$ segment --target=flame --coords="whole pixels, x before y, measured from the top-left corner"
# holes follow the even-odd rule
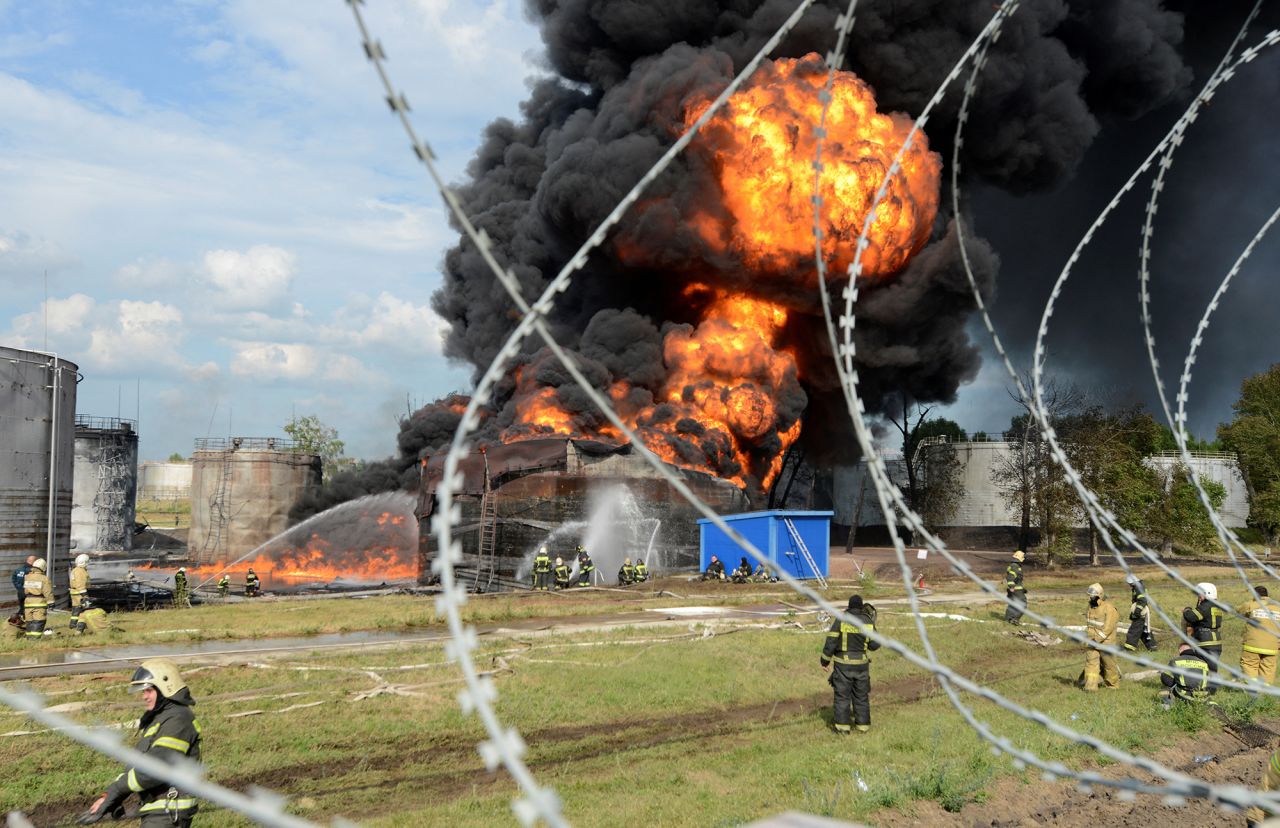
[[[717,249],[729,249],[752,268],[773,273],[812,272],[806,265],[814,256],[814,168],[822,103],[820,94],[828,75],[819,56],[812,54],[802,59],[780,59],[766,65],[707,122],[699,145],[712,156],[723,195],[724,213],[699,212],[690,221],[702,238]],[[822,252],[835,271],[842,273],[852,260],[859,235],[878,188],[884,180],[895,155],[909,135],[912,121],[902,114],[879,114],[871,88],[851,72],[835,73],[822,156]],[[886,194],[871,224],[861,272],[865,277],[881,279],[899,270],[927,242],[938,207],[941,160],[928,149],[924,133],[917,133],[901,162],[900,172],[888,179]],[[706,112],[715,96],[710,92],[685,104],[684,122],[687,128]]]
[[[797,400],[803,400],[795,355],[781,344],[789,308],[738,287],[734,292],[697,281],[684,287],[688,306],[702,309],[695,325],[670,325],[663,339],[663,358],[668,374],[660,389],[639,389],[623,378],[607,389],[621,418],[655,454],[673,465],[714,473],[741,486],[769,487],[781,471],[784,454],[801,433]],[[812,279],[814,247],[814,163],[827,71],[817,54],[767,63],[705,126],[691,150],[707,156],[719,187],[719,203],[697,207],[682,219],[714,255],[687,265],[698,280],[711,278],[700,270],[714,260],[741,262],[750,279],[734,281],[762,285],[764,278]],[[875,195],[883,183],[886,192],[871,222],[861,272],[863,278],[884,282],[927,242],[937,212],[941,161],[921,133],[913,136],[896,173],[889,175],[894,156],[910,136],[911,120],[902,114],[879,114],[871,88],[850,72],[835,73],[822,156],[821,199],[821,250],[836,278],[848,267]],[[505,441],[557,435],[620,441],[619,429],[559,407],[557,388],[539,386],[534,369],[516,372],[513,425],[501,435]],[[622,261],[645,267],[664,260],[664,250],[646,248],[642,239],[624,236],[616,244]],[[683,119],[686,128],[707,112],[717,90],[709,90],[684,102]],[[656,201],[638,205],[638,212],[658,206]]]
[[[274,545],[254,558],[229,565],[220,564],[188,567],[188,575],[196,583],[228,574],[237,585],[243,584],[244,576],[251,567],[262,580],[264,589],[308,583],[326,583],[338,580],[375,583],[416,578],[418,571],[415,549],[407,532],[412,526],[405,514],[383,512],[378,514],[366,513],[359,516],[353,526],[344,526],[341,533],[345,538],[358,538],[358,541],[339,542],[314,532],[301,542],[287,535],[279,546]]]

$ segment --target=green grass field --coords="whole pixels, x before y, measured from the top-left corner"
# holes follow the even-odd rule
[[[952,811],[987,796],[995,779],[1013,774],[1039,779],[991,752],[952,708],[931,677],[893,654],[879,654],[873,665],[873,732],[843,739],[829,732],[830,691],[816,661],[825,628],[815,616],[801,614],[765,626],[685,625],[565,634],[485,638],[476,662],[494,672],[501,720],[519,729],[529,746],[527,761],[540,783],[556,787],[574,824],[732,825],[791,809],[887,825],[925,799]],[[413,646],[345,654],[226,660],[187,670],[205,733],[206,761],[212,778],[239,790],[256,783],[291,795],[293,811],[308,816],[343,815],[369,825],[508,825],[515,787],[506,773],[486,771],[475,748],[484,735],[477,719],[462,717],[455,700],[462,683],[438,646]],[[1194,731],[1220,726],[1208,716],[1165,712],[1155,700],[1158,681],[1124,682],[1121,689],[1088,695],[1070,685],[1084,663],[1082,649],[1068,643],[1045,648],[1008,635],[996,604],[946,607],[988,624],[928,618],[927,629],[943,661],[1004,695],[1126,749],[1150,753]],[[409,629],[437,624],[429,597],[392,596],[360,600],[256,603],[136,614],[119,620],[128,630],[114,635],[118,643],[156,639],[164,629],[201,628],[203,637],[236,637],[361,629]],[[54,733],[12,734],[33,728],[24,716],[0,710],[0,758],[24,768],[0,794],[0,808],[32,811],[40,825],[59,822],[86,805],[118,771],[114,764]],[[117,674],[41,679],[33,685],[80,722],[118,726],[137,716],[137,698],[124,693],[125,668]],[[561,600],[551,595],[472,600],[466,607],[473,622],[548,615],[557,606],[565,616],[630,611],[645,601],[606,593]],[[1019,746],[1074,767],[1103,764],[1099,757],[989,703],[970,699],[978,716]],[[919,649],[914,622],[902,607],[884,606],[880,629]],[[1073,598],[1036,599],[1032,601],[1065,623],[1077,623],[1084,601]],[[748,600],[748,595],[717,586],[683,603]],[[247,825],[233,814],[216,813],[206,824]],[[1228,631],[1226,659],[1238,657],[1239,630]],[[1172,638],[1165,634],[1159,661],[1172,657]],[[1266,702],[1250,715],[1275,714]]]

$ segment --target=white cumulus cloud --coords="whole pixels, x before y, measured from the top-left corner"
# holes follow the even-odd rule
[[[227,307],[246,309],[269,307],[287,295],[296,272],[296,255],[282,248],[268,245],[256,245],[243,252],[232,250],[212,250],[205,253],[202,260],[202,273],[207,284],[213,289],[215,301]]]
[[[113,313],[94,327],[91,333],[86,361],[103,369],[113,369],[157,364],[165,366],[181,367],[185,364],[178,350],[183,338],[182,324],[183,316],[179,308],[157,301],[150,302],[129,300],[122,300],[114,304]]]

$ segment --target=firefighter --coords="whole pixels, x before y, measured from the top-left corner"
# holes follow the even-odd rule
[[[185,567],[180,567],[174,575],[174,582],[175,586],[174,595],[174,605],[178,608],[191,608],[189,585],[188,579],[185,571]]]
[[[224,573],[220,578],[217,585],[218,596],[224,599],[228,597],[230,586],[230,579],[228,575]]]
[[[27,573],[31,570],[36,559],[36,556],[32,555],[26,558],[25,562],[15,569],[11,579],[17,595],[17,614],[20,616],[24,615],[24,604],[26,595],[24,588],[24,580]]]
[[[647,565],[643,559],[637,559],[635,566],[635,579],[637,583],[646,582],[649,577],[649,573]]]
[[[835,619],[827,635],[820,661],[823,670],[831,672],[828,679],[834,691],[833,714],[833,726],[836,734],[847,735],[851,732],[850,712],[852,707],[852,727],[861,732],[870,730],[870,704],[869,651],[878,650],[881,644],[873,638],[875,610],[871,605],[864,605],[861,595],[853,595],[848,602],[847,614],[852,617],[852,622]]]
[[[731,580],[735,583],[739,583],[744,584],[749,582],[752,572],[751,567],[745,556],[740,558],[740,563],[736,569],[731,573]]]
[[[570,573],[570,567],[564,563],[562,556],[555,559],[554,575],[555,589],[560,590],[565,589],[569,587]]]
[[[32,569],[26,573],[23,582],[25,597],[24,611],[25,627],[25,636],[29,639],[38,639],[42,637],[46,623],[48,609],[53,603],[52,583],[45,573],[46,564],[44,560],[37,558],[32,564]]]
[[[1190,673],[1161,672],[1161,681],[1173,697],[1186,701],[1202,701],[1208,697],[1208,665],[1203,658],[1196,653],[1190,645],[1184,643],[1179,647],[1178,654],[1168,663],[1172,667],[1179,668]]]
[[[629,557],[626,557],[618,573],[618,583],[621,585],[630,585],[636,583],[636,569]]]
[[[1280,789],[1280,750],[1272,753],[1260,781],[1259,792],[1268,792]],[[1246,811],[1245,815],[1247,828],[1260,828],[1267,816],[1261,808],[1255,806]]]
[[[246,580],[245,593],[246,597],[257,597],[260,592],[260,580],[251,566],[246,573]]]
[[[1222,648],[1222,642],[1220,634],[1223,612],[1221,607],[1216,604],[1217,593],[1215,584],[1202,582],[1196,585],[1198,600],[1195,608],[1184,608],[1183,619],[1187,634],[1197,642],[1196,649],[1208,664],[1210,673],[1214,674],[1218,672]],[[1210,693],[1216,692],[1216,688],[1211,682]]]
[[[706,570],[702,573],[701,580],[725,580],[726,577],[723,563],[719,561],[718,556],[712,555]]]
[[[69,591],[71,607],[71,614],[69,628],[78,634],[83,634],[86,626],[80,617],[82,610],[88,608],[88,602],[87,598],[90,582],[87,566],[89,559],[88,554],[80,553],[74,560],[74,564],[69,577]]]
[[[589,555],[583,547],[577,546],[577,557],[579,569],[579,574],[577,584],[580,588],[590,586],[595,567]]]
[[[778,579],[765,564],[760,564],[755,569],[750,579],[755,582],[776,582]]]
[[[130,691],[141,691],[146,709],[138,723],[141,738],[136,747],[139,751],[170,765],[182,759],[199,762],[201,757],[201,728],[191,709],[195,702],[175,663],[166,657],[145,660],[132,675]],[[141,828],[188,828],[197,810],[197,801],[160,778],[131,767],[115,779],[101,796],[78,820],[80,825],[93,824],[109,816],[116,820],[124,815],[124,801],[133,793],[137,793],[140,802],[137,814],[141,819]]]
[[[551,561],[547,549],[544,545],[538,551],[533,564],[533,590],[538,591],[546,591],[550,589],[551,573]]]
[[[1255,589],[1259,599],[1250,600],[1236,609],[1237,613],[1253,623],[1246,623],[1240,662],[1242,671],[1247,678],[1270,685],[1275,680],[1277,653],[1280,649],[1280,605],[1270,599],[1266,586],[1260,586]]]
[[[1158,645],[1152,630],[1150,618],[1150,610],[1143,582],[1131,573],[1125,580],[1131,589],[1131,603],[1129,617],[1130,622],[1124,646],[1126,650],[1137,651],[1139,643],[1143,643],[1148,651],[1155,651]]]
[[[1101,584],[1095,583],[1089,586],[1087,592],[1090,602],[1086,617],[1087,634],[1090,641],[1097,645],[1114,646],[1116,642],[1116,630],[1120,613],[1106,598]],[[1119,687],[1120,672],[1114,656],[1090,646],[1086,654],[1086,664],[1083,679],[1083,686],[1086,691],[1097,691],[1100,679],[1108,688],[1114,689]]]
[[[1027,603],[1026,592],[1023,581],[1023,562],[1026,556],[1022,550],[1016,550],[1012,555],[1012,561],[1007,566],[1004,584],[1006,589],[1006,595],[1009,600],[1005,613],[1005,621],[1014,625],[1020,625],[1020,621]]]

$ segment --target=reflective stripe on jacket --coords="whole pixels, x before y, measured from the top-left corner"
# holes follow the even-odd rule
[[[77,566],[72,569],[70,575],[70,594],[73,596],[83,596],[87,595],[90,583],[89,575],[87,569],[84,567]]]
[[[1006,571],[1005,586],[1007,591],[1026,591],[1023,582],[1023,573],[1022,564],[1016,561],[1009,564]]]
[[[1099,601],[1097,606],[1091,606],[1086,613],[1086,623],[1090,640],[1100,644],[1115,644],[1115,633],[1119,618],[1119,613],[1111,603],[1104,599]]]
[[[828,632],[821,658],[821,664],[825,667],[831,662],[850,665],[868,664],[869,660],[868,652],[879,649],[880,643],[870,636],[875,631],[874,623],[864,615],[850,611],[850,615],[859,622],[855,625],[836,618]]]
[[[1201,600],[1194,608],[1190,608],[1184,611],[1183,619],[1185,624],[1193,629],[1193,634],[1196,640],[1203,645],[1214,646],[1221,646],[1219,631],[1221,627],[1223,613],[1221,609],[1208,600]]]
[[[190,707],[170,700],[165,700],[165,705],[143,732],[136,750],[173,765],[181,756],[199,763],[201,756],[201,728]],[[130,793],[138,793],[140,804],[139,813],[166,811],[174,813],[180,818],[190,816],[198,804],[195,799],[178,791],[171,797],[171,784],[136,768],[130,768],[114,781],[108,790],[108,799],[123,798]]]
[[[51,583],[46,574],[34,568],[25,575],[24,582],[25,601],[23,606],[27,609],[41,609],[50,606],[53,601],[53,596]]]
[[[1280,605],[1268,598],[1249,601],[1236,610],[1240,615],[1251,620],[1258,625],[1246,624],[1242,650],[1263,655],[1276,655],[1280,650]]]

